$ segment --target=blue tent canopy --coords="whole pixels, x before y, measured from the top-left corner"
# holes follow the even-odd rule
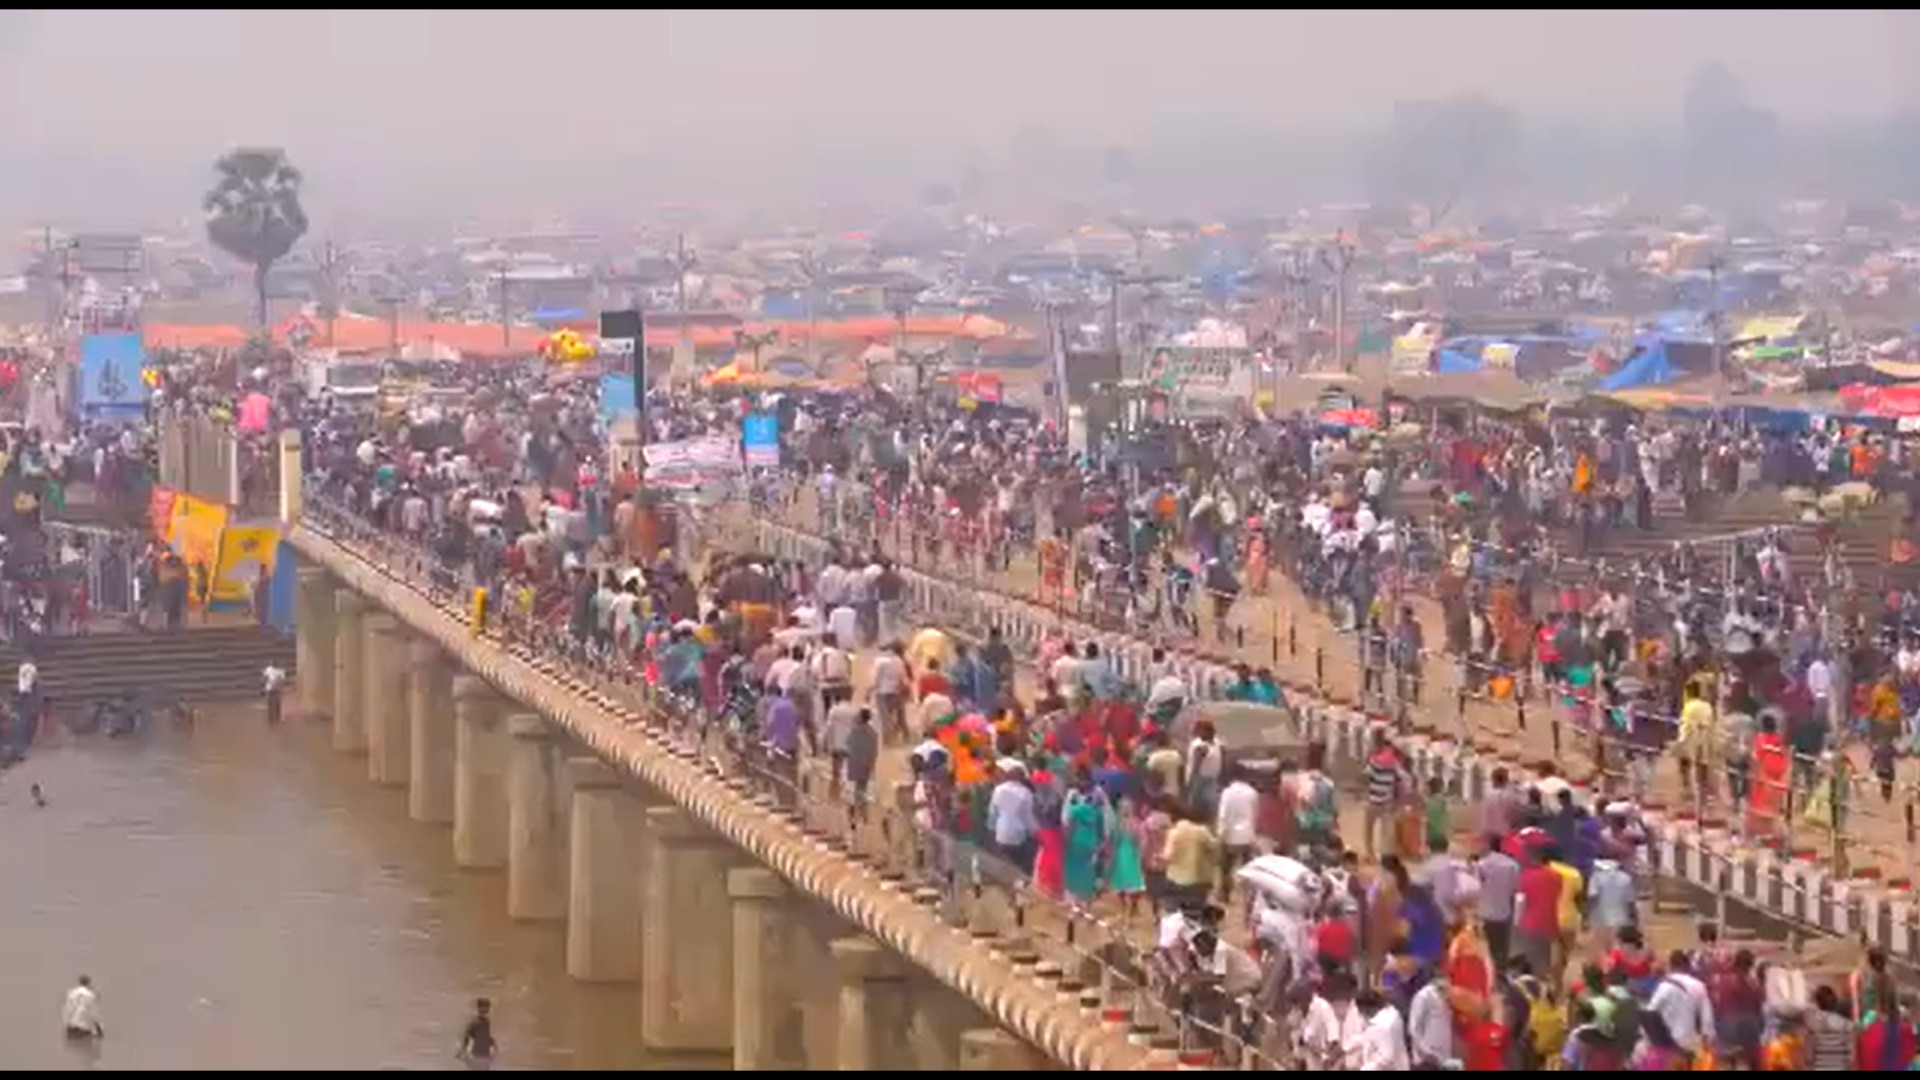
[[[1637,352],[1621,367],[1606,377],[1601,383],[1601,389],[1606,392],[1615,392],[1669,382],[1676,378],[1676,370],[1669,357],[1664,342],[1656,342]]]

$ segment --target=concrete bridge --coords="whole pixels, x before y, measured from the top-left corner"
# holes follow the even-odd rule
[[[980,890],[929,878],[822,825],[822,807],[752,768],[728,767],[690,743],[640,687],[559,663],[529,642],[475,633],[459,596],[434,588],[411,555],[326,514],[297,511],[288,538],[299,554],[298,687],[303,708],[330,721],[337,752],[365,756],[371,783],[407,788],[410,816],[423,827],[447,827],[459,866],[505,875],[505,901],[515,919],[565,921],[568,971],[581,980],[641,982],[640,1034],[651,1048],[729,1053],[743,1069],[1130,1069],[1192,1065],[1176,1038],[1150,1025],[1138,974],[1099,963],[1089,942],[1062,953],[1056,933],[987,917]]]

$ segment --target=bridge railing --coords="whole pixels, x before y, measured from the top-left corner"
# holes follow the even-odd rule
[[[558,667],[600,695],[626,706],[644,725],[696,758],[718,782],[733,784],[772,812],[793,820],[817,843],[873,870],[882,882],[937,912],[948,925],[970,932],[980,947],[1001,952],[1014,966],[1087,1010],[1089,1019],[1193,1062],[1210,1061],[1250,1070],[1282,1070],[1290,1059],[1284,1031],[1257,1002],[1228,1000],[1215,978],[1203,972],[1176,979],[1157,974],[1151,942],[1155,921],[1151,914],[1107,910],[1044,893],[1018,865],[978,842],[921,824],[911,804],[911,784],[894,778],[860,805],[820,752],[793,758],[742,736],[704,708],[651,685],[629,656],[598,654],[574,639],[565,627],[506,602],[490,609],[476,634],[518,654]],[[428,550],[376,527],[335,501],[308,497],[303,525],[341,544],[391,579],[417,591],[452,619],[472,627],[474,586],[467,568],[450,568]]]
[[[1820,939],[1849,947],[1857,940],[1885,946],[1898,963],[1920,962],[1920,904],[1913,903],[1907,880],[1885,878],[1865,868],[1848,870],[1837,856],[1823,869],[1815,858],[1838,847],[1780,845],[1770,861],[1755,862],[1747,841],[1767,837],[1744,813],[1723,811],[1698,801],[1673,813],[1674,821],[1701,827],[1683,846],[1658,837],[1638,870],[1644,902],[1703,913],[1719,925],[1736,927],[1758,916],[1775,932],[1769,955],[1782,964],[1819,968]],[[1031,593],[1011,592],[991,575],[973,580],[941,563],[903,563],[909,592],[937,624],[963,635],[980,635],[997,625],[1017,647],[1037,645],[1042,632],[1068,633],[1076,640],[1095,640],[1123,675],[1138,680],[1146,653],[1139,638],[1076,621],[1069,609],[1042,606]],[[742,523],[747,549],[818,565],[831,544],[853,539],[843,533],[827,533],[817,522],[786,522],[775,509]],[[1227,670],[1215,657],[1168,648],[1169,658],[1197,696],[1210,699],[1224,693]],[[1629,791],[1645,779],[1634,776],[1629,755],[1597,755],[1588,783],[1598,790]],[[1466,730],[1472,757],[1487,747],[1480,716],[1469,717],[1462,708],[1455,727],[1429,721],[1425,730],[1444,737]],[[1790,810],[1807,796],[1753,775],[1741,777],[1755,788],[1775,788],[1776,816],[1787,825],[1798,824]],[[1558,710],[1542,708],[1559,762],[1562,726],[1569,751],[1592,735],[1574,727]],[[1322,641],[1319,629],[1296,620],[1305,651],[1324,661],[1334,655]],[[1324,678],[1289,685],[1305,699],[1330,698]],[[1533,759],[1496,751],[1492,756],[1522,776]],[[1326,745],[1336,775],[1347,751],[1336,741]],[[1449,782],[1451,794],[1465,801],[1470,794],[1442,770],[1432,775]],[[1818,831],[1824,839],[1852,829],[1844,819]],[[1872,821],[1871,811],[1846,810],[1859,822]]]

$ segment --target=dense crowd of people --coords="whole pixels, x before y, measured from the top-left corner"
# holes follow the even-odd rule
[[[1781,484],[1895,486],[1900,443],[1845,430],[1802,438],[1708,426],[1437,418],[1430,438],[1370,437],[1298,419],[1154,430],[1162,460],[1100,465],[1031,419],[871,397],[797,397],[775,403],[785,440],[782,466],[756,475],[747,497],[772,512],[808,485],[838,542],[814,563],[697,549],[712,515],[654,497],[637,463],[612,461],[590,386],[494,376],[474,386],[469,405],[417,409],[395,428],[321,400],[293,407],[318,498],[428,550],[445,582],[479,588],[482,618],[536,627],[579,657],[629,666],[774,776],[824,769],[853,826],[891,809],[880,798],[893,779],[931,864],[1151,930],[1152,991],[1161,1004],[1209,1029],[1193,1038],[1315,1068],[1831,1068],[1911,1056],[1910,1010],[1876,955],[1850,987],[1808,989],[1703,925],[1695,948],[1654,954],[1640,892],[1649,873],[1638,809],[1653,759],[1677,752],[1703,798],[1739,800],[1762,822],[1823,810],[1836,826],[1845,812],[1840,763],[1861,724],[1878,767],[1914,686],[1903,603],[1872,611],[1841,609],[1817,581],[1795,580],[1784,534],[1756,535],[1723,560],[1685,550],[1600,577],[1561,557],[1616,529],[1650,528],[1661,500],[1699,508],[1717,493]],[[1342,790],[1314,744],[1263,753],[1230,735],[1226,707],[1285,709],[1274,672],[1245,664],[1225,706],[1206,704],[1163,656],[1132,686],[1093,642],[1056,635],[1023,657],[998,633],[915,623],[895,560],[973,566],[985,579],[1030,552],[1042,583],[1165,636],[1222,636],[1237,605],[1274,588],[1278,569],[1361,637],[1374,691],[1417,700],[1429,651],[1406,596],[1431,589],[1445,613],[1444,649],[1491,693],[1550,693],[1626,774],[1584,803],[1558,771],[1506,776],[1470,820],[1383,734],[1354,790]],[[655,442],[737,431],[747,400],[654,394],[644,420]],[[1794,754],[1815,765],[1789,795]],[[886,747],[904,749],[905,773],[890,776]]]

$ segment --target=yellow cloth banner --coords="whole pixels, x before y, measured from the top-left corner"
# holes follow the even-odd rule
[[[251,525],[247,526],[227,526],[219,535],[218,560],[212,582],[210,600],[215,603],[251,603],[256,582],[264,575],[272,575],[279,538],[278,525]]]
[[[169,541],[188,568],[190,579],[190,603],[202,605],[206,602],[207,582],[211,581],[219,556],[220,539],[228,518],[228,509],[224,506],[182,494],[175,499],[169,533]]]
[[[182,494],[175,499],[168,539],[187,564],[212,569],[218,558],[220,537],[227,523],[228,511],[224,506]]]

